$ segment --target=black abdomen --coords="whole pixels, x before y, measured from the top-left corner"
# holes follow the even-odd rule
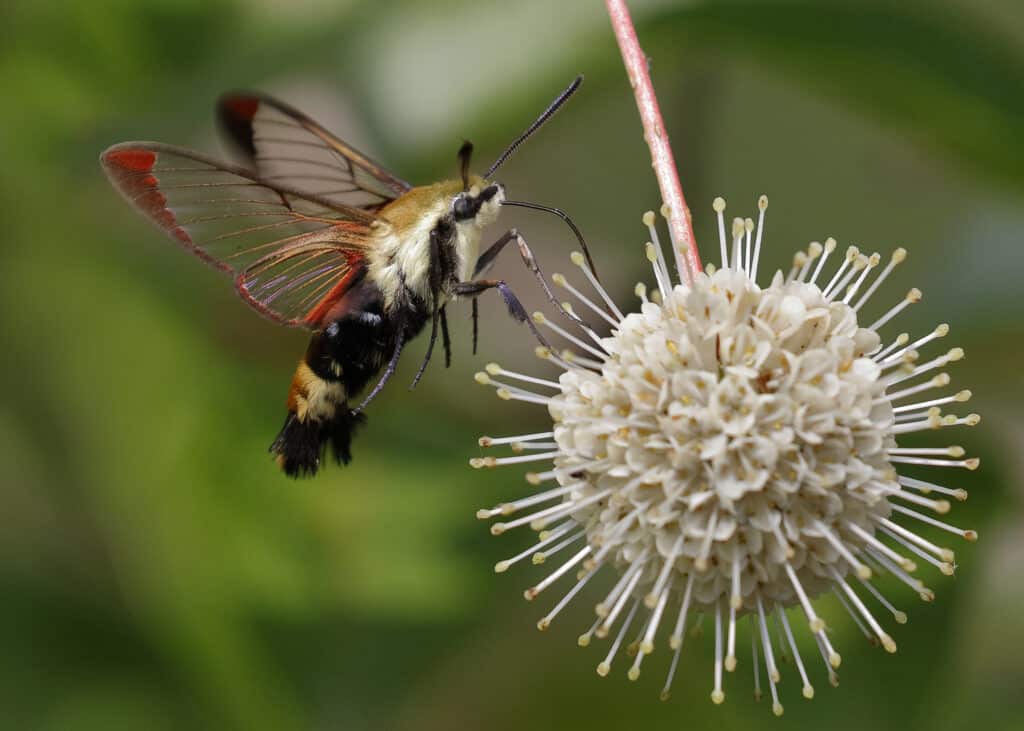
[[[356,428],[365,421],[364,415],[351,413],[356,404],[349,402],[375,378],[392,355],[400,332],[407,341],[421,330],[427,318],[425,307],[408,306],[397,313],[385,314],[379,289],[364,279],[347,294],[331,312],[339,313],[322,329],[315,332],[293,379],[288,400],[288,415],[283,427],[270,447],[285,473],[294,477],[312,475],[317,472],[329,445],[336,462],[347,464],[351,459],[351,441]]]

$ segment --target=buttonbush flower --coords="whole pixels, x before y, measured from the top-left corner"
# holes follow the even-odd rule
[[[762,665],[776,715],[781,715],[779,656],[791,655],[804,697],[813,697],[814,660],[834,685],[841,658],[814,603],[825,593],[834,594],[864,635],[890,653],[897,649],[885,615],[900,624],[908,618],[874,583],[879,575],[889,574],[927,602],[935,596],[916,573],[922,563],[952,575],[956,561],[952,549],[921,534],[922,526],[973,542],[977,535],[933,517],[950,511],[949,499],[966,499],[952,476],[921,479],[902,473],[907,468],[931,468],[947,475],[979,467],[959,446],[901,446],[908,436],[977,424],[979,416],[944,412],[970,399],[970,391],[950,391],[946,367],[964,356],[960,347],[931,355],[950,328],[943,324],[924,334],[892,334],[899,314],[922,299],[917,288],[892,301],[882,286],[907,253],[900,248],[884,259],[851,246],[841,253],[831,238],[796,254],[790,272],[758,275],[767,200],[761,197],[755,220],[736,218],[727,237],[724,199],[715,199],[722,266],[686,276],[684,249],[672,244],[677,278],[671,275],[651,211],[642,217],[651,237],[645,247],[656,287],[637,286],[640,308],[625,315],[578,253],[572,255],[579,277],[551,276],[568,297],[557,322],[538,312],[533,319],[566,347],[539,346],[538,355],[561,370],[557,380],[514,372],[492,363],[476,380],[497,389],[498,397],[539,405],[551,424],[537,433],[481,438],[479,445],[512,453],[475,458],[475,468],[526,465],[534,493],[478,512],[496,536],[518,527],[538,531],[536,543],[494,567],[499,573],[526,559],[553,567],[524,593],[528,600],[557,596],[537,625],[544,631],[586,588],[596,589],[595,617],[578,642],[608,641],[596,671],[605,676],[623,655],[632,655],[627,676],[633,680],[659,643],[671,653],[663,695],[668,697],[689,626],[708,616],[715,636],[711,699],[720,704],[725,696],[723,675],[740,664],[737,636],[741,620],[749,625],[755,694],[760,696]],[[795,638],[809,632],[819,658],[803,658]]]

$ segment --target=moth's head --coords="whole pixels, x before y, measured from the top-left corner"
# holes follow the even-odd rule
[[[487,181],[479,176],[473,175],[468,178],[468,184],[464,190],[458,192],[452,197],[450,206],[451,214],[457,224],[471,224],[481,227],[489,225],[497,220],[501,205],[505,199],[505,189],[502,184]]]

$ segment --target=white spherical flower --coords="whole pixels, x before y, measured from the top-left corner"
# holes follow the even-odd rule
[[[927,515],[950,510],[945,495],[964,500],[965,492],[898,474],[897,465],[975,469],[979,464],[959,447],[898,447],[900,435],[979,422],[978,416],[943,415],[940,407],[969,400],[970,391],[931,396],[950,382],[942,367],[964,356],[958,347],[922,363],[918,351],[949,332],[945,324],[912,341],[909,335],[882,337],[883,328],[922,295],[915,289],[873,322],[860,320],[879,287],[907,254],[898,248],[879,272],[881,258],[850,247],[835,268],[833,238],[797,254],[788,276],[777,271],[763,287],[756,279],[767,199],[761,197],[759,221],[735,219],[730,242],[725,235],[724,200],[716,199],[723,267],[699,274],[690,285],[673,284],[650,212],[643,217],[653,239],[645,247],[658,286],[650,298],[639,284],[640,310],[624,316],[578,253],[572,259],[598,297],[589,296],[558,273],[551,278],[610,331],[603,337],[567,303],[561,307],[573,330],[563,328],[539,313],[533,318],[572,346],[562,352],[542,345],[537,354],[563,369],[557,381],[510,372],[493,363],[476,380],[496,386],[500,397],[545,405],[553,423],[548,432],[479,440],[482,447],[509,445],[517,455],[472,459],[475,468],[550,461],[552,468],[527,474],[530,484],[551,486],[519,500],[479,511],[479,518],[502,517],[491,533],[527,525],[540,532],[539,543],[496,566],[498,572],[531,555],[535,564],[569,556],[525,594],[531,600],[565,577],[575,582],[537,625],[543,630],[607,566],[616,579],[595,605],[597,618],[578,643],[611,636],[610,648],[597,670],[605,676],[625,643],[635,654],[628,675],[633,680],[661,636],[673,652],[663,695],[667,698],[689,621],[704,614],[714,618],[715,653],[712,701],[724,700],[723,672],[737,668],[737,620],[749,617],[756,695],[760,695],[759,663],[763,661],[776,715],[780,713],[777,654],[792,653],[805,698],[815,692],[793,634],[804,625],[813,636],[831,683],[841,661],[811,600],[832,591],[864,633],[891,653],[897,648],[870,605],[877,604],[900,624],[907,619],[870,581],[876,574],[889,573],[928,601],[934,594],[912,575],[921,559],[948,575],[953,572],[954,552],[919,535],[903,523],[923,523],[972,541],[977,536]]]

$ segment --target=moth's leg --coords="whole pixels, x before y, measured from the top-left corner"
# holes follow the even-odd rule
[[[474,297],[471,301],[472,311],[471,317],[472,321],[472,352],[475,356],[477,352],[478,336],[479,312],[478,300]]]
[[[431,332],[427,350],[415,376],[409,388],[413,390],[419,383],[431,358],[438,332],[439,320],[443,315],[443,306],[439,307],[438,303],[441,296],[443,281],[451,270],[451,264],[446,253],[445,245],[436,228],[430,233],[430,264],[428,272],[428,276],[431,298],[433,305],[431,320]],[[445,320],[445,344],[447,361],[450,362],[450,354],[448,337]]]
[[[487,269],[491,266],[496,258],[501,252],[507,244],[514,240],[518,235],[517,230],[513,228],[505,232],[502,236],[483,251],[478,258],[474,272],[474,277],[478,277]]]
[[[440,321],[443,347],[445,352],[445,367],[450,369],[451,361],[451,343],[446,314],[446,306],[442,306],[440,310]]]
[[[397,331],[393,353],[384,372],[370,393],[363,400],[356,409],[351,412],[353,416],[362,412],[368,405],[379,393],[390,378],[394,374],[404,343],[404,333],[403,328],[399,327]]]
[[[438,331],[439,318],[441,310],[435,308],[431,320],[431,332],[427,349],[423,359],[413,380],[410,385],[409,390],[415,389],[421,379],[432,356],[432,352],[435,344]]]
[[[508,231],[482,253],[478,260],[475,275],[479,275],[483,270],[490,266],[495,258],[507,244],[514,241],[518,248],[521,259],[538,281],[546,297],[556,310],[579,326],[587,328],[586,324],[573,312],[565,309],[553,293],[531,249],[518,230],[513,228]]]
[[[527,324],[536,339],[545,347],[552,350],[550,345],[536,327],[532,319],[527,313],[521,302],[504,280],[485,279],[456,283],[452,292],[458,296],[475,297],[487,290],[496,289],[502,297],[510,315],[519,322]]]

